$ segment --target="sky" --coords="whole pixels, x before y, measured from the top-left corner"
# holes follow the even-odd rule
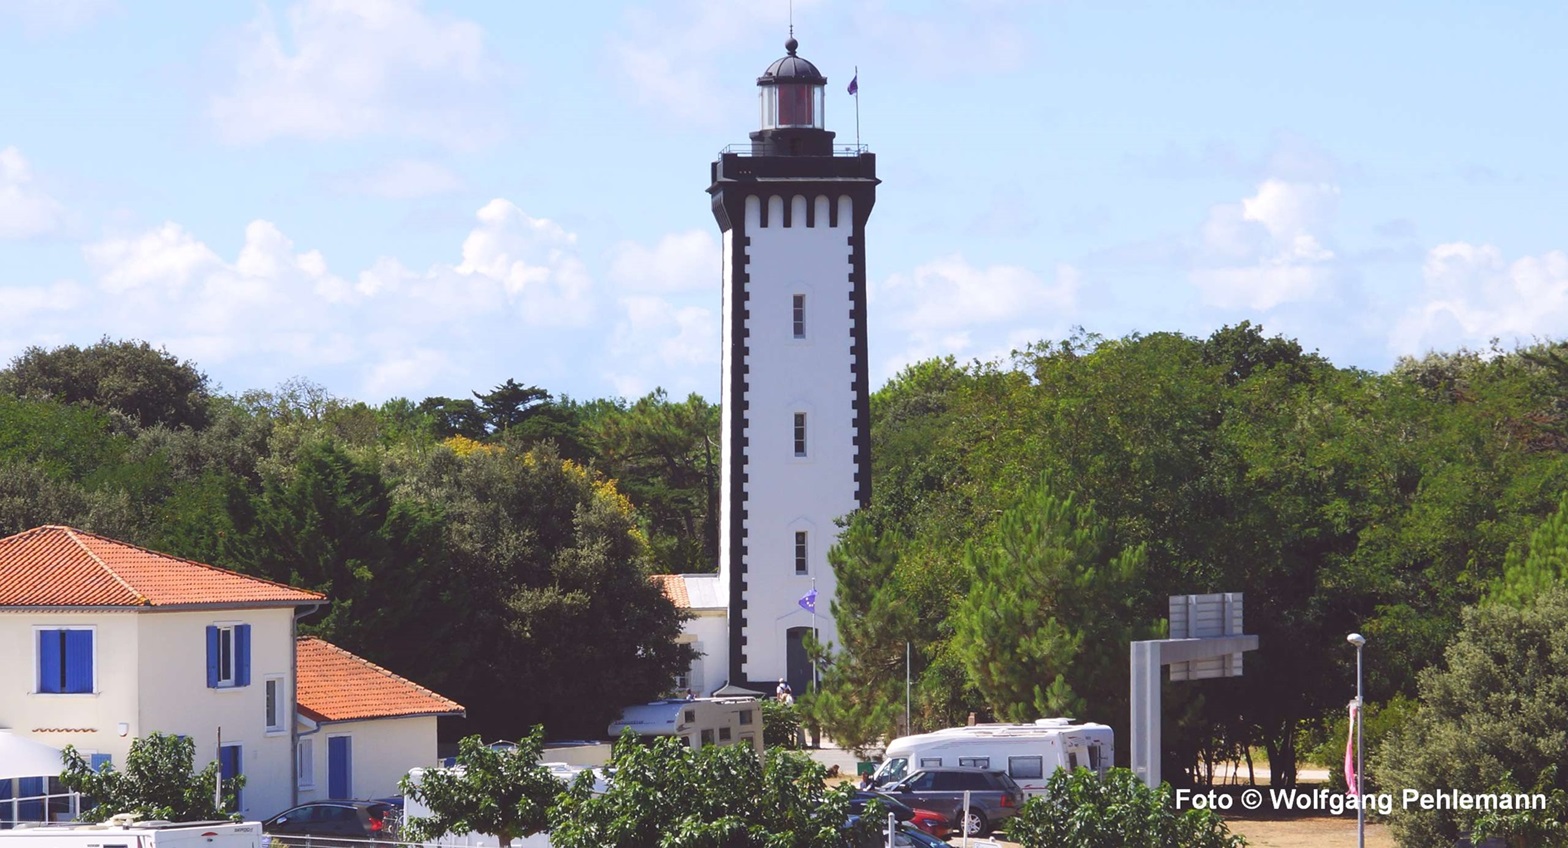
[[[792,17],[800,52],[828,77],[827,128],[874,151],[882,183],[866,235],[872,386],[931,356],[992,360],[1035,341],[1173,331],[1199,337],[1247,319],[1344,365],[1384,372],[1403,356],[1562,337],[1568,325],[1568,230],[1564,217],[1568,6],[1552,2],[1158,3],[941,0],[591,0],[587,2],[0,0],[0,362],[29,348],[141,338],[197,365],[232,394],[304,378],[353,400],[465,396],[512,378],[575,398],[720,395],[720,240],[706,193],[711,160],[757,128],[756,77],[782,53]]]

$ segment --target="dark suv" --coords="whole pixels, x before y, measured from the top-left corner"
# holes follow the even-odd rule
[[[394,805],[385,801],[345,801],[312,802],[293,807],[263,822],[264,848],[351,848],[373,842],[391,842],[397,840],[398,811]]]
[[[911,806],[927,809],[949,816],[956,830],[970,836],[982,836],[991,832],[1004,820],[1016,814],[1024,799],[1022,790],[1010,776],[998,769],[949,768],[923,768],[882,790]],[[965,791],[969,791],[969,808],[963,810]]]

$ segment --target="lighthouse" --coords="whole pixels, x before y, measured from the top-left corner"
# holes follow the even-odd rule
[[[722,421],[719,588],[726,595],[729,683],[772,693],[779,679],[788,679],[795,692],[806,691],[815,679],[802,640],[814,627],[819,641],[838,643],[830,606],[837,585],[826,555],[839,533],[835,521],[869,502],[870,468],[865,227],[876,197],[875,157],[860,146],[836,146],[824,123],[826,78],[798,52],[793,36],[785,44],[786,53],[758,77],[759,125],[748,143],[724,149],[711,167],[711,206],[722,234]]]

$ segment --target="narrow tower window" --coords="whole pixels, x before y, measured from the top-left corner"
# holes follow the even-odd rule
[[[792,317],[793,337],[797,339],[805,339],[805,295],[796,293],[793,297]]]
[[[793,437],[794,443],[794,456],[799,457],[805,457],[807,453],[806,430],[806,413],[797,411],[794,415]]]
[[[807,546],[807,531],[795,531],[794,536],[795,553],[794,553],[796,574],[803,575],[808,573]]]

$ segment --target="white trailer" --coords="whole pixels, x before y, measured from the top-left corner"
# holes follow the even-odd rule
[[[117,816],[104,824],[21,824],[14,829],[0,831],[0,848],[261,848],[262,832],[260,822],[237,823],[226,821],[171,823],[164,821],[136,821],[127,816]]]
[[[754,697],[716,697],[689,699],[670,699],[626,707],[618,720],[609,725],[608,733],[614,739],[627,727],[642,736],[675,736],[681,738],[689,747],[698,748],[714,745],[748,744],[760,755],[763,751],[763,730],[760,703]]]
[[[1057,769],[1085,767],[1103,776],[1113,763],[1113,731],[1109,726],[1093,723],[1073,724],[1072,719],[1048,718],[1029,724],[982,724],[951,728],[894,739],[887,747],[882,763],[872,778],[879,787],[890,785],[918,769],[932,767],[967,767],[1005,770],[1029,796],[1043,793],[1047,781]]]

